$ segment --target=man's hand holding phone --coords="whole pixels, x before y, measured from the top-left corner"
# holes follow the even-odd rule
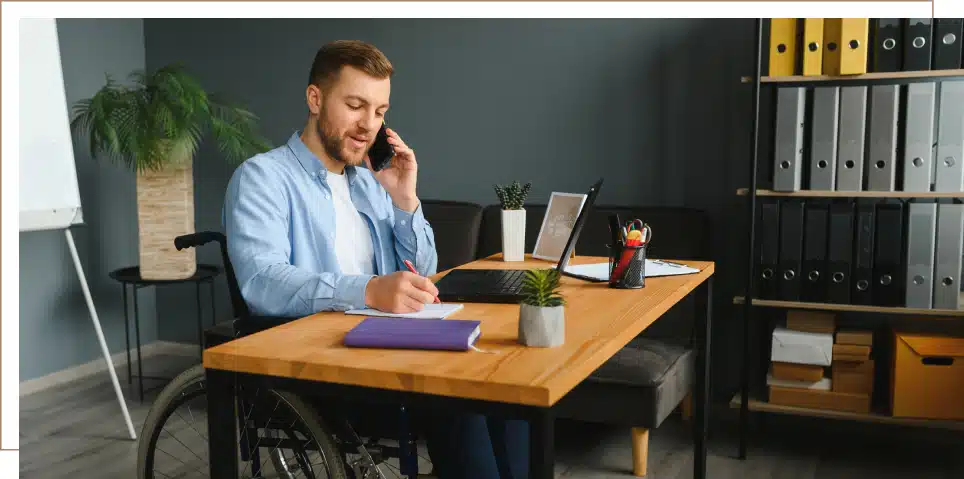
[[[438,289],[431,280],[423,276],[406,271],[399,271],[388,275],[374,277],[369,281],[365,291],[365,301],[367,306],[381,311],[392,313],[407,313],[421,311],[425,304],[433,303],[438,293]]]
[[[370,157],[366,156],[366,164],[377,180],[387,191],[398,208],[410,212],[414,212],[418,205],[418,199],[416,195],[417,163],[414,151],[406,145],[395,131],[389,128],[385,127],[386,136],[385,141],[393,147],[395,153],[388,166],[380,171],[374,171]]]

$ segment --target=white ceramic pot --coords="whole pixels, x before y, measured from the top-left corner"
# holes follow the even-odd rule
[[[524,256],[525,238],[526,214],[524,209],[517,210],[501,210],[502,242],[503,261],[524,261]]]
[[[563,344],[565,339],[565,327],[564,306],[543,307],[521,304],[518,331],[519,342],[524,345],[532,347],[555,347]]]

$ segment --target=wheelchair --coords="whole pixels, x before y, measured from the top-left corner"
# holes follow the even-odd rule
[[[239,478],[276,478],[385,479],[396,476],[411,479],[431,477],[431,462],[418,455],[415,433],[405,425],[407,412],[401,405],[394,413],[399,421],[394,434],[361,436],[365,431],[356,431],[348,415],[339,410],[338,405],[299,396],[288,391],[238,388],[234,410],[237,414]],[[146,417],[138,443],[136,478],[141,479],[161,479],[177,477],[208,477],[209,470],[206,415],[197,414],[206,410],[205,371],[200,363],[175,377],[159,394]],[[176,237],[174,242],[177,249],[202,246],[212,242],[219,243],[234,319],[217,325],[205,332],[203,340],[207,348],[287,322],[296,318],[273,318],[252,316],[241,295],[228,254],[225,235],[208,231]]]

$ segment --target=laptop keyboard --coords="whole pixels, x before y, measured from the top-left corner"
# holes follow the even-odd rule
[[[525,271],[523,270],[505,270],[501,271],[490,271],[496,279],[495,292],[506,293],[512,293],[520,291]]]

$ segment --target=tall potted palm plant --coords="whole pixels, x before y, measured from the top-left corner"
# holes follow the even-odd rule
[[[246,109],[222,102],[204,90],[198,81],[179,65],[169,65],[150,73],[138,70],[130,74],[130,85],[119,84],[108,75],[105,84],[90,98],[79,101],[72,108],[71,130],[76,134],[87,137],[92,158],[103,157],[133,170],[136,176],[140,273],[143,279],[160,280],[181,279],[192,276],[196,270],[195,248],[176,251],[172,240],[177,236],[194,232],[193,164],[195,155],[205,134],[212,134],[221,154],[229,161],[236,164],[257,153],[270,149],[269,143],[255,132],[257,117]]]

